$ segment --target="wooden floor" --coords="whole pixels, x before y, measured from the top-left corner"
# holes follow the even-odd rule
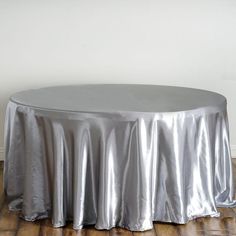
[[[236,209],[228,208],[218,208],[221,213],[221,218],[210,218],[212,217],[201,218],[194,220],[185,225],[178,225],[158,223],[154,223],[154,229],[149,231],[141,232],[133,232],[119,228],[114,228],[109,231],[103,231],[97,230],[92,227],[79,230],[73,230],[71,224],[67,225],[67,227],[59,228],[53,228],[49,220],[43,220],[37,221],[33,223],[29,222],[19,219],[17,213],[9,212],[4,200],[2,178],[2,163],[0,163],[0,204],[1,208],[0,217],[0,236],[37,236],[73,236],[77,235],[84,236],[178,236],[195,236],[202,235],[200,236],[221,235],[236,235]],[[236,158],[233,162],[235,182],[236,184]]]

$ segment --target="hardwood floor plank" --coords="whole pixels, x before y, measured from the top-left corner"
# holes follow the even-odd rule
[[[228,235],[228,230],[225,225],[223,220],[221,218],[213,217],[206,217],[203,219],[202,217],[203,226],[203,230],[205,234],[210,235]]]
[[[217,210],[219,211],[221,215],[220,216],[221,219],[230,218],[234,218],[236,217],[236,213],[234,212],[233,208],[218,208]]]
[[[154,225],[154,226],[157,236],[180,236],[179,232],[178,231],[177,225],[165,223],[157,223],[155,224]]]
[[[41,230],[39,235],[42,236],[63,236],[63,229],[59,228],[45,227],[43,227],[42,230]]]
[[[136,236],[157,236],[157,235],[154,227],[152,230],[150,230],[142,232],[133,232],[133,235]]]
[[[62,226],[61,228],[54,228],[52,224],[51,225],[51,220],[49,219],[44,219],[46,220],[42,220],[40,231],[40,236],[63,236],[63,230]]]
[[[193,220],[189,222],[188,223],[183,225],[179,225],[177,226],[179,230],[179,234],[182,236],[204,236],[204,234],[201,221],[195,220]]]
[[[0,231],[0,236],[15,236],[15,231]]]
[[[132,232],[126,229],[121,228],[117,227],[118,228],[113,228],[110,230],[110,234],[108,235],[113,236],[131,236],[133,235]]]
[[[107,230],[98,230],[94,228],[87,228],[86,231],[86,236],[109,236],[109,231]]]
[[[221,220],[222,220],[229,235],[236,235],[236,215],[235,211],[231,208],[219,208],[219,210],[221,214]]]
[[[29,222],[22,220],[21,221],[20,219],[19,224],[16,236],[38,236],[40,231],[40,223],[38,222]]]
[[[63,229],[58,228],[56,229],[48,227],[44,227],[46,228],[43,228],[39,235],[42,236],[63,236]]]
[[[67,236],[85,236],[86,234],[86,229],[76,230],[75,230],[72,228],[70,228],[66,227],[63,232],[64,234],[62,235]]]
[[[236,223],[235,218],[227,218],[229,219],[225,219],[224,222],[226,230],[227,233],[228,231],[229,235],[236,235]]]
[[[12,231],[17,230],[18,222],[18,214],[15,212],[10,212],[6,204],[4,204],[0,214],[0,231],[3,230],[7,230]]]

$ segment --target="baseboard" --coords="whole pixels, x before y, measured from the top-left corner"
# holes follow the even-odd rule
[[[236,158],[236,145],[231,145],[231,152],[232,158]],[[0,161],[3,161],[4,159],[4,148],[2,147],[0,147]]]
[[[2,147],[0,147],[0,161],[3,161],[4,159],[4,148]]]
[[[231,154],[233,158],[236,158],[236,145],[231,145]]]

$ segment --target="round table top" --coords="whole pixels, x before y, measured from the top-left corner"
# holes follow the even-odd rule
[[[123,111],[146,112],[171,112],[191,110],[200,108],[211,107],[224,107],[226,103],[225,97],[219,94],[210,91],[181,87],[152,85],[124,84],[96,84],[91,85],[76,85],[51,87],[29,90],[16,93],[11,97],[11,101],[22,105],[46,109],[65,111],[90,112],[102,112]]]

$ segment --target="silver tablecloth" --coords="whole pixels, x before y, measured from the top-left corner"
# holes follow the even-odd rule
[[[151,229],[154,221],[173,222],[183,224],[194,218],[204,216],[218,216],[217,207],[230,207],[235,206],[229,139],[226,100],[223,96],[212,92],[187,88],[149,85],[85,85],[46,88],[21,92],[12,96],[6,109],[5,138],[6,156],[4,174],[5,193],[11,210],[21,210],[23,217],[30,221],[51,216],[54,227],[64,226],[67,220],[73,220],[73,227],[79,230],[83,225],[94,224],[97,229],[109,229],[115,225],[138,231]]]

